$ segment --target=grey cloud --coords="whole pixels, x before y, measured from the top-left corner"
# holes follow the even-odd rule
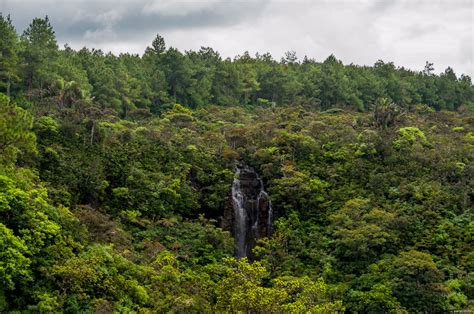
[[[394,7],[397,3],[396,1],[386,0],[378,0],[374,1],[370,9],[378,14],[379,14],[389,10]]]
[[[132,36],[136,31],[165,30],[169,30],[210,27],[225,27],[238,24],[244,20],[257,17],[262,11],[265,6],[266,2],[252,3],[230,3],[219,2],[213,7],[209,7],[202,10],[191,12],[184,15],[180,14],[176,14],[153,12],[146,15],[136,13],[125,17],[121,22],[117,24],[117,31],[121,33],[127,33]]]
[[[469,36],[471,37],[467,37],[460,39],[459,50],[459,55],[460,61],[470,65],[471,69],[472,69],[474,61],[474,35]]]
[[[420,24],[416,23],[418,24],[413,24],[408,26],[403,29],[403,31],[405,38],[410,39],[416,39],[432,33],[434,33],[439,30],[441,26],[438,24],[432,24],[426,25]]]
[[[269,1],[201,1],[195,2],[185,1],[148,1],[144,0],[136,1],[104,1],[100,2],[82,1],[59,2],[55,6],[53,1],[24,1],[19,3],[11,0],[3,0],[0,10],[11,14],[15,24],[19,30],[24,29],[34,17],[48,15],[56,31],[58,39],[62,41],[73,41],[79,39],[87,39],[93,42],[97,40],[105,40],[99,34],[118,37],[123,40],[141,36],[150,32],[158,32],[193,28],[224,27],[234,25],[246,19],[258,17]],[[168,9],[164,6],[154,8],[153,4],[167,2],[173,5]],[[194,5],[196,9],[188,9]],[[196,7],[197,2],[201,5]]]
[[[49,15],[60,43],[68,43],[76,49],[84,45],[114,52],[127,52],[142,53],[157,32],[163,35],[168,44],[183,50],[197,49],[201,46],[211,46],[227,57],[232,57],[247,50],[251,52],[269,52],[278,60],[287,50],[295,50],[298,55],[323,60],[332,52],[344,62],[370,65],[380,59],[420,71],[427,60],[434,62],[437,69],[443,69],[450,65],[459,73],[474,75],[473,61],[473,24],[474,1],[470,0],[268,0],[261,1],[255,0],[100,0],[0,0],[0,12],[11,13],[15,25],[20,32],[28,25],[33,17]]]

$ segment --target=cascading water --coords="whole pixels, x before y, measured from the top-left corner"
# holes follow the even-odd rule
[[[246,211],[244,207],[244,196],[242,193],[240,183],[240,168],[236,167],[236,171],[233,182],[232,189],[232,198],[234,211],[235,223],[235,228],[236,252],[237,256],[241,257],[245,256],[246,252],[246,232],[247,218]]]
[[[273,212],[270,199],[264,188],[263,182],[253,168],[237,163],[232,188],[232,203],[234,211],[234,235],[236,243],[236,257],[252,257],[251,251],[255,244],[257,239],[271,235],[273,219]]]

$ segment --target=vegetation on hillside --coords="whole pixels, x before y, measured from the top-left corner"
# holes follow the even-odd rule
[[[474,287],[474,88],[468,76],[457,77],[451,68],[435,76],[429,63],[421,74],[380,61],[372,67],[344,65],[332,55],[321,63],[306,58],[300,63],[291,52],[278,63],[269,54],[223,59],[210,48],[183,53],[167,46],[159,35],[142,56],[105,54],[99,50],[58,48],[49,19],[35,19],[22,35],[18,36],[8,17],[0,16],[0,237],[0,312],[18,311],[45,312],[251,312],[255,313],[312,312],[418,312],[437,313],[452,310],[474,310]],[[229,200],[235,159],[254,166],[266,184],[276,215],[273,236],[261,239],[254,250],[255,260],[235,259],[231,230],[222,230],[220,221]]]

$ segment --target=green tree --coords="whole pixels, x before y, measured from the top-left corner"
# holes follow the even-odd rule
[[[365,266],[375,261],[378,256],[390,250],[396,240],[396,234],[392,228],[395,223],[395,215],[371,206],[369,200],[359,199],[353,199],[346,202],[344,206],[329,217],[334,240],[334,254],[346,265],[350,266],[348,270],[352,272],[363,270]]]
[[[17,34],[12,24],[10,16],[5,17],[0,13],[0,32],[2,35],[0,39],[0,91],[5,92],[7,96],[10,96],[12,84],[16,82],[19,79],[18,74],[18,56],[19,42]]]
[[[57,78],[57,66],[56,62],[58,57],[58,46],[56,40],[54,31],[47,16],[43,19],[39,18],[35,18],[29,26],[24,32],[21,37],[22,52],[21,54],[23,65],[23,69],[24,83],[28,89],[37,88],[41,90],[45,88]]]
[[[344,72],[344,67],[341,61],[337,60],[334,55],[330,55],[323,63],[321,67],[321,71],[316,79],[317,81],[317,88],[319,91],[318,96],[320,100],[322,109],[328,109],[332,107],[339,107],[351,104],[351,92],[348,78]]]
[[[425,253],[414,250],[402,252],[395,258],[390,266],[389,274],[389,278],[392,282],[392,287],[394,294],[402,305],[408,309],[418,312],[438,312],[446,310],[446,300],[447,292],[445,287],[442,283],[443,275],[434,262],[430,254]]]
[[[266,268],[258,262],[249,263],[246,259],[237,260],[232,258],[227,258],[223,260],[224,266],[223,278],[218,282],[217,293],[217,302],[216,306],[218,311],[245,312],[299,312],[322,313],[343,311],[344,308],[341,300],[330,300],[327,290],[327,286],[322,279],[314,281],[307,277],[297,278],[289,276],[276,278],[272,282],[272,287],[267,287],[263,286],[263,279],[268,276]]]
[[[22,239],[15,236],[11,230],[1,223],[0,224],[0,278],[2,281],[2,289],[14,289],[15,283],[16,282],[30,279],[31,274],[29,268],[31,261],[27,256],[28,254],[28,249]],[[0,293],[3,296],[3,290]],[[0,307],[2,306],[0,300]],[[5,311],[5,308],[1,309]]]
[[[33,119],[30,113],[12,103],[9,97],[0,93],[0,149],[1,155],[0,160],[0,164],[7,165],[14,164],[18,155],[21,153],[27,153],[36,151],[35,142],[36,136],[31,130],[33,123]]]

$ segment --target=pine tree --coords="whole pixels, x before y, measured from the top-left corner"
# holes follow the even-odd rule
[[[22,56],[24,61],[23,73],[26,86],[29,90],[36,88],[43,89],[47,84],[52,82],[56,77],[55,65],[59,53],[54,31],[49,21],[47,16],[43,19],[36,17],[25,31],[21,37],[21,42],[23,50]]]
[[[18,80],[17,66],[18,62],[18,58],[17,54],[18,50],[18,37],[11,21],[10,16],[5,17],[4,18],[0,12],[0,32],[2,35],[0,38],[0,91],[4,91],[10,97],[11,88],[12,84]]]

